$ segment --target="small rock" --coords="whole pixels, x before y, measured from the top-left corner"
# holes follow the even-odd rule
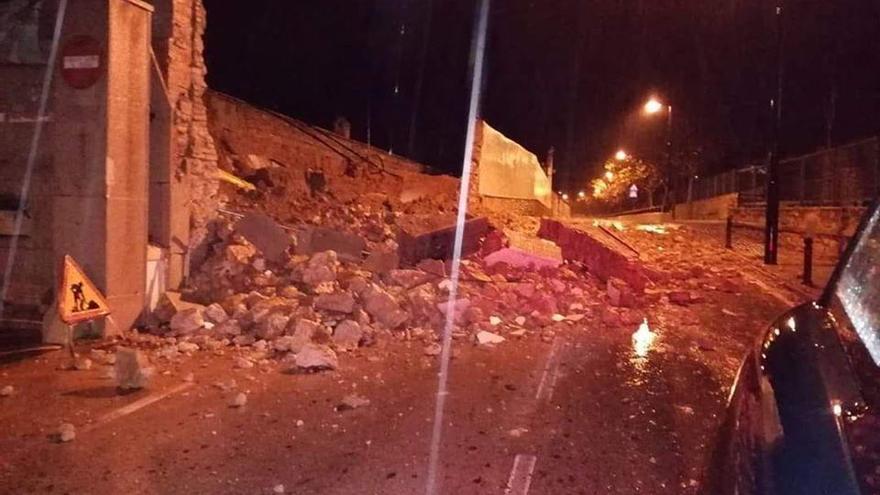
[[[351,410],[370,405],[370,400],[356,394],[349,394],[343,398],[342,402],[337,406],[336,410],[338,411]]]
[[[72,441],[76,438],[76,430],[73,424],[68,423],[64,423],[59,426],[58,431],[58,438],[60,442],[64,443]]]
[[[295,423],[296,427],[300,427],[304,426],[304,421],[300,419],[297,419]]]
[[[364,333],[360,326],[357,322],[350,320],[345,320],[337,325],[334,330],[333,337],[333,342],[337,348],[345,350],[352,350],[358,347]]]
[[[194,374],[191,372],[187,372],[183,377],[183,381],[188,382],[194,382]]]
[[[555,322],[561,322],[566,320],[566,317],[560,314],[556,313],[551,316],[551,320]]]
[[[341,293],[323,294],[315,298],[314,305],[317,309],[349,314],[354,311],[355,301],[353,295],[347,292],[339,292]]]
[[[439,355],[442,351],[442,346],[438,343],[433,343],[425,347],[423,351],[425,355],[430,356],[435,356]]]
[[[179,342],[177,346],[178,351],[184,353],[191,353],[195,352],[199,350],[199,346],[192,342]]]
[[[229,316],[222,306],[218,303],[213,303],[205,308],[204,313],[204,318],[209,322],[216,324],[220,324],[226,322],[229,318]]]
[[[14,393],[14,389],[12,385],[7,385],[0,389],[0,397],[6,397],[10,396]]]
[[[254,367],[254,362],[247,358],[240,356],[234,357],[234,367],[240,369],[250,369]]]
[[[521,326],[525,325],[526,321],[527,321],[526,317],[522,316],[517,316],[514,320],[514,321],[517,325]]]
[[[170,327],[173,332],[180,335],[187,335],[196,332],[204,326],[203,308],[198,307],[191,307],[178,312],[171,318]]]
[[[494,315],[489,317],[489,323],[493,326],[497,326],[501,324],[503,320],[499,317]]]
[[[114,368],[114,374],[117,386],[123,390],[139,389],[146,386],[150,377],[154,372],[153,368],[149,366],[149,362],[146,356],[141,351],[123,347],[118,347],[116,353],[116,362]]]
[[[325,345],[311,344],[306,344],[299,353],[296,354],[295,361],[296,366],[301,369],[317,371],[318,370],[333,370],[338,368],[338,359],[335,352]]]
[[[282,484],[278,484],[273,487],[273,493],[278,494],[284,494],[285,492],[285,486]]]
[[[476,342],[481,345],[492,344],[498,344],[504,342],[505,338],[497,334],[491,332],[485,331],[481,331],[476,334]]]
[[[239,408],[244,406],[247,402],[247,395],[241,391],[240,393],[236,394],[230,403],[230,407]]]

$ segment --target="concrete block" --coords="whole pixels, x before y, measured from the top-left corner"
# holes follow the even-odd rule
[[[266,259],[278,263],[283,262],[285,254],[291,243],[291,238],[283,228],[268,216],[254,213],[249,213],[236,223],[235,230],[246,238],[258,249],[262,252]]]
[[[399,254],[402,264],[412,265],[423,259],[429,258],[438,259],[450,259],[453,253],[456,225],[452,225],[426,232],[416,232],[401,230],[398,235]],[[464,233],[462,249],[462,256],[467,256],[479,250],[481,240],[490,229],[487,218],[481,217],[466,221],[464,227]]]
[[[360,261],[366,248],[366,241],[361,237],[357,235],[326,228],[309,226],[297,233],[297,240],[296,253],[307,255],[329,250],[335,251],[340,259],[348,261]]]

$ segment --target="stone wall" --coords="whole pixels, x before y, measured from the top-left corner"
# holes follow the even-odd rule
[[[851,236],[855,231],[866,208],[861,207],[814,207],[788,206],[782,205],[780,212],[780,230],[790,232],[802,234],[809,231],[815,234],[823,234],[831,236]],[[766,212],[765,207],[740,207],[730,210],[735,223],[755,225],[764,225]]]
[[[737,206],[738,202],[738,193],[731,193],[700,200],[696,200],[689,203],[676,204],[674,210],[674,218],[680,220],[723,220],[727,218],[731,210]]]
[[[204,48],[203,38],[207,20],[202,0],[163,0],[155,2],[156,8],[153,30],[153,47],[163,80],[153,82],[163,85],[171,111],[171,154],[169,180],[173,187],[180,187],[186,190],[185,207],[190,214],[189,246],[191,250],[197,248],[206,235],[209,223],[215,217],[218,204],[217,152],[208,128],[208,115],[205,100],[207,88],[205,77],[207,71],[203,56]],[[172,204],[173,209],[182,205]],[[193,256],[198,257],[197,249]]]

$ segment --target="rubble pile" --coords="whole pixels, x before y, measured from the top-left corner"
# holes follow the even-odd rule
[[[449,295],[451,262],[437,259],[423,259],[410,268],[372,266],[367,261],[343,259],[332,249],[308,255],[298,254],[297,235],[290,232],[290,247],[281,259],[271,261],[227,219],[218,228],[210,257],[189,279],[188,287],[182,293],[166,292],[154,313],[155,319],[147,332],[132,337],[139,346],[149,348],[154,358],[173,360],[200,350],[222,353],[229,349],[238,349],[235,366],[243,369],[278,362],[284,370],[292,372],[330,370],[339,367],[339,354],[359,352],[385,339],[420,340],[426,355],[437,355],[447,310],[454,316],[454,339],[479,345],[498,344],[509,338],[536,332],[547,339],[578,321],[598,314],[603,300],[597,296],[599,283],[576,265],[568,265],[508,249],[496,251],[486,258],[479,252],[462,261],[458,294],[450,308]]]

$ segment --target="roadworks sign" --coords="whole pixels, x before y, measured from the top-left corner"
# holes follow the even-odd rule
[[[110,310],[105,298],[86,275],[81,267],[69,256],[65,254],[61,276],[61,282],[58,294],[58,312],[61,320],[69,325],[91,320],[110,314]]]

